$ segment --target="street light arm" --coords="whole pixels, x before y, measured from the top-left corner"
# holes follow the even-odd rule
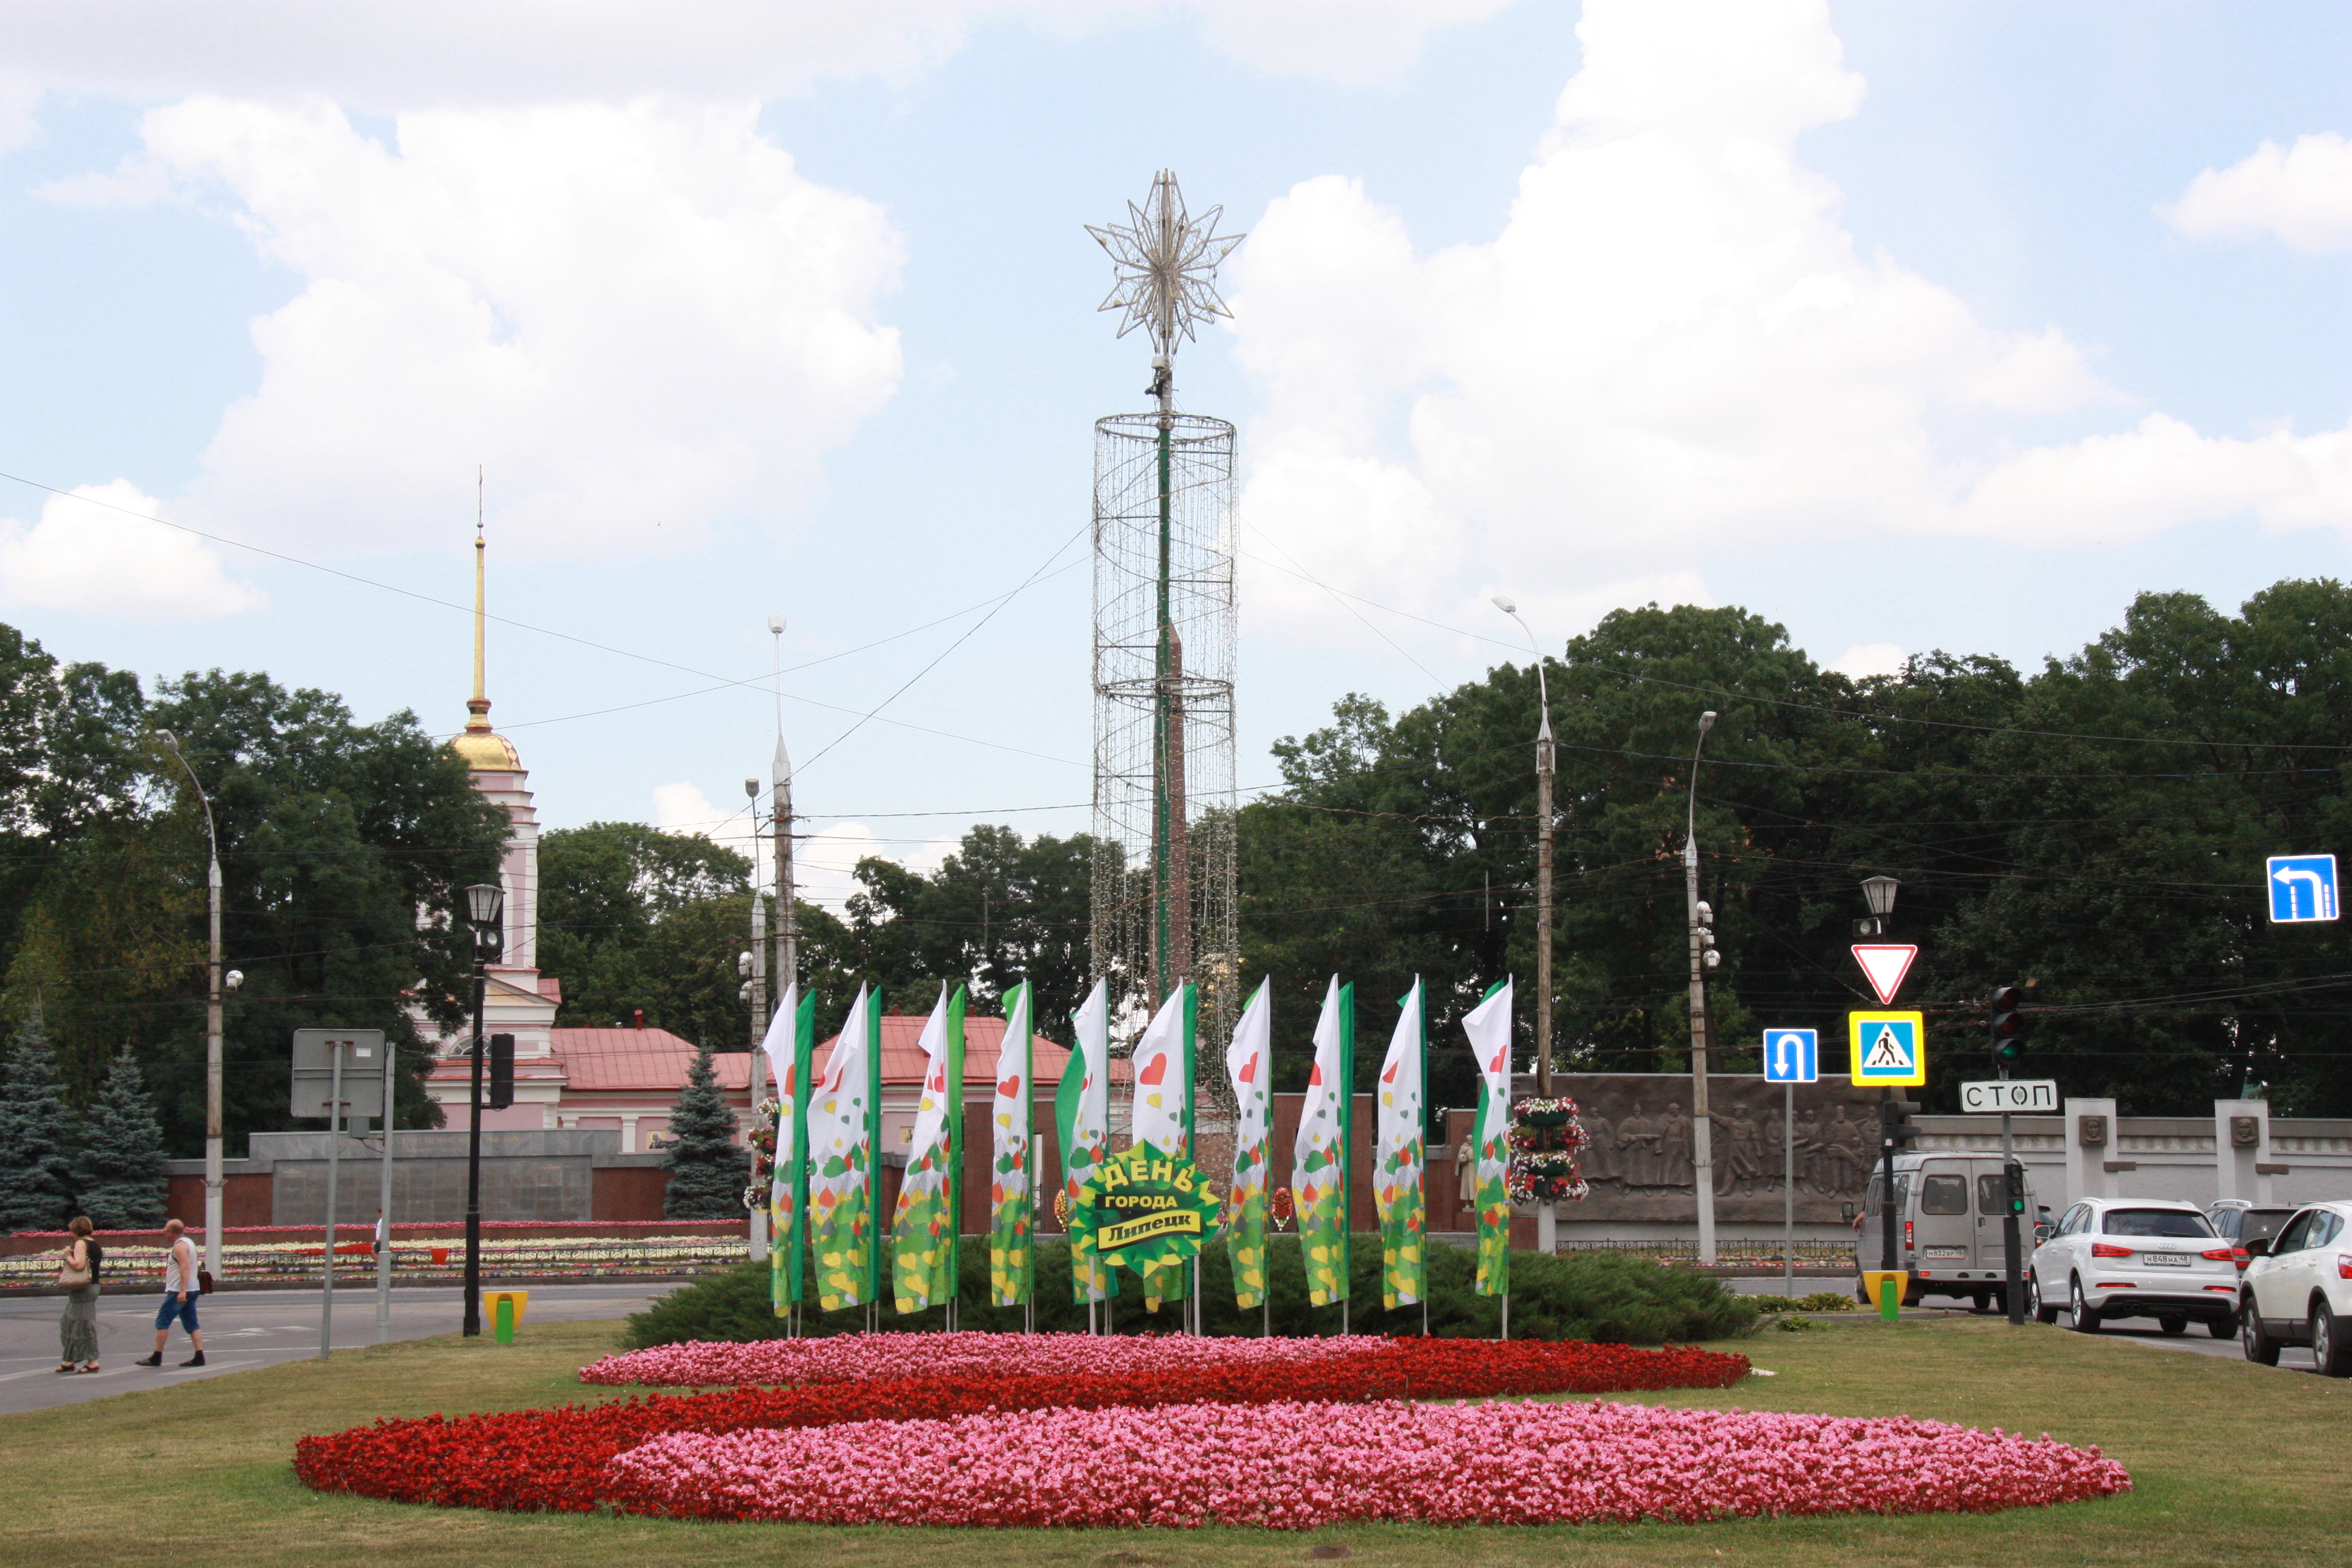
[[[207,795],[171,731],[158,731],[164,749],[179,763],[196,795],[205,820],[215,883],[218,882],[218,863],[216,830]]]

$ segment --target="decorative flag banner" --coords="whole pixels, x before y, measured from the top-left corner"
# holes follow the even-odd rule
[[[1131,1128],[1134,1143],[1167,1155],[1190,1157],[1193,1094],[1193,1021],[1197,997],[1191,984],[1180,984],[1162,1004],[1139,1039],[1133,1053]],[[1155,1310],[1168,1291],[1158,1263],[1147,1262],[1140,1266],[1148,1307]]]
[[[1245,1310],[1262,1305],[1267,1287],[1266,1265],[1267,1173],[1272,1143],[1272,1111],[1270,1089],[1270,979],[1255,991],[1238,1021],[1226,1057],[1226,1071],[1236,1108],[1234,1162],[1226,1216],[1226,1238],[1237,1307]]]
[[[1004,994],[1005,1030],[999,1054],[992,1110],[992,1147],[991,1200],[990,1269],[992,1301],[998,1307],[1018,1306],[1029,1300],[1034,1279],[1034,1192],[1032,1131],[1034,1029],[1032,1019],[1032,987],[1025,982]]]
[[[1378,1157],[1375,1167],[1375,1194],[1382,1242],[1382,1292],[1385,1308],[1422,1301],[1425,1287],[1424,1136],[1425,1065],[1424,986],[1417,976],[1412,990],[1401,1003],[1402,1012],[1381,1071],[1376,1090]]]
[[[1310,1303],[1319,1308],[1348,1300],[1349,1241],[1347,1130],[1353,1004],[1352,985],[1343,986],[1334,974],[1314,1035],[1315,1056],[1295,1141],[1292,1187]]]
[[[763,1040],[777,1104],[772,1167],[768,1201],[772,1237],[770,1254],[772,1310],[781,1317],[803,1298],[805,1272],[808,1156],[809,1086],[814,1032],[814,998],[801,999],[796,981],[788,986]]]
[[[878,1138],[879,1097],[873,1082],[878,1072],[878,1001],[862,985],[834,1047],[823,1081],[814,1088],[809,1116],[809,1250],[814,1260],[820,1307],[827,1311],[870,1302],[878,1292],[878,1240],[873,1173]]]
[[[1108,1026],[1106,983],[1098,980],[1074,1018],[1074,1047],[1058,1084],[1055,1100],[1056,1132],[1061,1156],[1064,1203],[1068,1214],[1074,1301],[1101,1301],[1109,1295],[1114,1283],[1109,1270],[1100,1268],[1086,1247],[1076,1220],[1082,1185],[1108,1153]]]
[[[950,1299],[956,1293],[950,1241],[956,1221],[951,1212],[953,1158],[950,1097],[950,1016],[960,1029],[963,991],[959,986],[952,1005],[944,984],[918,1042],[926,1060],[905,1173],[897,1200],[893,1224],[893,1274],[896,1308],[901,1314],[919,1311]]]
[[[1463,1025],[1481,1078],[1476,1124],[1477,1226],[1475,1293],[1492,1295],[1508,1294],[1510,1206],[1507,1191],[1509,1156],[1513,983],[1507,977],[1490,987],[1480,1005],[1464,1016]]]

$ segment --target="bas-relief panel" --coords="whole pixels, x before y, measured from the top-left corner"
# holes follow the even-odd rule
[[[1686,1220],[1693,1213],[1696,1173],[1690,1079],[1678,1075],[1593,1075],[1559,1077],[1559,1090],[1579,1102],[1580,1121],[1591,1137],[1580,1167],[1591,1191],[1585,1200],[1560,1208],[1564,1220]],[[1783,1088],[1749,1078],[1717,1077],[1708,1080],[1716,1213],[1719,1221],[1758,1223],[1780,1219],[1787,1138]],[[1796,1217],[1815,1224],[1840,1220],[1843,1202],[1859,1202],[1877,1152],[1877,1093],[1838,1082],[1795,1087],[1793,1128]]]

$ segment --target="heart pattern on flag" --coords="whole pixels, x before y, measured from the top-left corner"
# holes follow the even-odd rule
[[[1139,1074],[1138,1081],[1146,1086],[1156,1086],[1164,1080],[1168,1069],[1169,1057],[1163,1052],[1153,1057]],[[1156,1105],[1160,1102],[1155,1096],[1150,1102]]]
[[[1008,1099],[1017,1098],[1021,1088],[1021,1080],[1018,1073],[1003,1079],[997,1086],[997,1091],[1000,1096]]]

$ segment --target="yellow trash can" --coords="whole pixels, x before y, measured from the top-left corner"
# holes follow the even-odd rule
[[[489,1317],[494,1327],[494,1337],[499,1343],[511,1343],[522,1321],[528,1300],[528,1290],[487,1290],[482,1295],[483,1310]]]
[[[1885,1321],[1895,1321],[1902,1301],[1907,1290],[1908,1270],[1868,1270],[1862,1272],[1865,1289]]]

